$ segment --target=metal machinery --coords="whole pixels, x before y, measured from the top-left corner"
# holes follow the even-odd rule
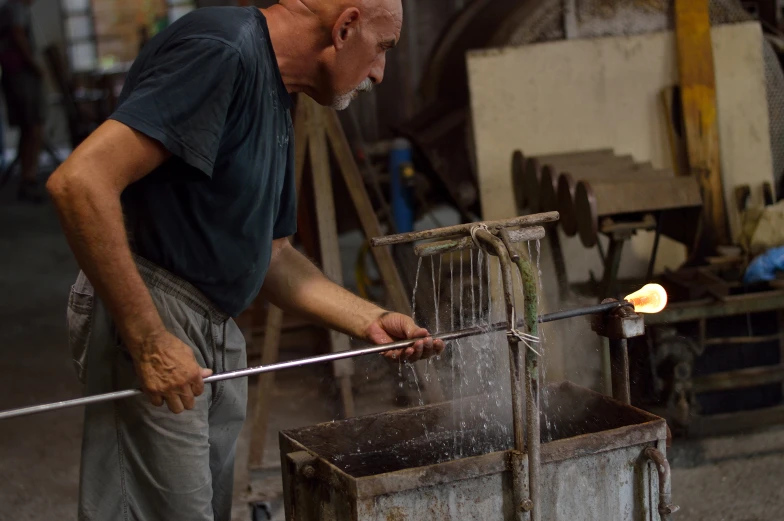
[[[637,231],[655,230],[656,235],[646,278],[651,279],[661,233],[688,246],[694,245],[702,202],[699,184],[693,176],[677,176],[670,170],[654,170],[649,163],[638,163],[630,156],[618,156],[610,149],[527,157],[519,150],[512,154],[511,173],[518,212],[527,209],[531,212],[558,210],[561,216],[559,226],[567,237],[579,236],[584,248],[598,248],[604,264],[603,278],[599,291],[600,295],[614,295],[623,246]],[[561,293],[567,294],[566,270],[558,234],[554,231],[548,234]],[[599,241],[600,233],[609,239],[608,252],[604,252]]]
[[[633,371],[638,376],[632,389],[634,403],[666,418],[675,433],[696,436],[727,434],[779,424],[784,420],[784,336],[781,332],[784,325],[784,289],[774,287],[746,288],[737,284],[724,283],[724,287],[700,279],[698,284],[711,291],[678,300],[661,313],[648,317],[646,338],[635,339],[630,348]],[[663,280],[670,294],[672,285]]]
[[[287,521],[350,519],[357,521],[398,519],[415,520],[480,519],[536,520],[649,519],[657,512],[664,521],[677,509],[670,504],[669,466],[665,458],[667,431],[665,420],[629,406],[629,394],[627,339],[644,334],[644,320],[627,303],[608,300],[593,320],[593,330],[610,339],[612,357],[613,399],[567,382],[548,386],[548,410],[540,411],[539,355],[536,347],[538,326],[536,278],[528,258],[517,253],[516,243],[544,238],[544,224],[558,220],[557,211],[507,220],[463,225],[372,239],[373,247],[424,241],[413,248],[419,257],[477,248],[498,259],[501,267],[511,385],[511,433],[483,432],[492,439],[490,451],[462,441],[460,457],[449,451],[458,429],[482,430],[482,419],[470,416],[461,427],[454,421],[453,407],[474,405],[482,396],[335,422],[280,433],[280,440]],[[514,293],[513,269],[520,270],[524,307],[519,322]],[[555,428],[542,430],[540,417],[549,413]],[[565,318],[576,313],[566,313],[546,320]]]

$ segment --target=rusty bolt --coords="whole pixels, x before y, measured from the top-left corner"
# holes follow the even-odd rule
[[[316,476],[316,472],[315,468],[311,465],[308,465],[304,467],[302,471],[302,475],[307,479],[311,479],[315,477]]]
[[[533,503],[531,499],[530,498],[522,501],[520,507],[522,511],[526,512],[530,512],[533,508]]]

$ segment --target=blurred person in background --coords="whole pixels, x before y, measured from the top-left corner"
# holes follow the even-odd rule
[[[43,126],[45,118],[43,71],[34,58],[34,41],[32,28],[31,7],[33,0],[8,0],[0,6],[0,68],[2,68],[2,86],[7,108],[7,112],[10,126],[20,128],[20,135],[18,149],[22,175],[18,195],[20,200],[38,203],[43,202],[43,195],[37,181],[42,140]]]

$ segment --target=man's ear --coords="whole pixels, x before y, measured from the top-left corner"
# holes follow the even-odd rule
[[[339,16],[333,28],[332,34],[333,44],[337,50],[341,50],[346,43],[357,34],[360,12],[356,7],[351,7],[342,12]]]

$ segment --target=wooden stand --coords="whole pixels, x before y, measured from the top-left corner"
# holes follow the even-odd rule
[[[383,235],[380,226],[345,134],[334,110],[320,106],[306,96],[299,96],[295,118],[296,162],[296,177],[297,193],[301,193],[302,182],[308,157],[312,175],[321,262],[325,275],[338,284],[343,284],[330,164],[330,147],[345,183],[365,236],[369,238]],[[274,373],[260,375],[255,408],[251,415],[252,429],[249,463],[250,470],[262,469],[272,391],[274,383]],[[372,252],[392,306],[398,312],[410,314],[410,305],[400,277],[389,250],[385,248],[374,248]],[[269,306],[261,363],[266,364],[277,362],[283,311],[273,306]],[[333,372],[340,389],[344,415],[349,418],[355,414],[351,382],[354,369],[353,360],[344,360],[333,363]],[[331,352],[350,350],[349,340],[346,335],[330,330]],[[431,382],[426,389],[428,400],[432,402],[443,401],[443,395],[437,382]]]

